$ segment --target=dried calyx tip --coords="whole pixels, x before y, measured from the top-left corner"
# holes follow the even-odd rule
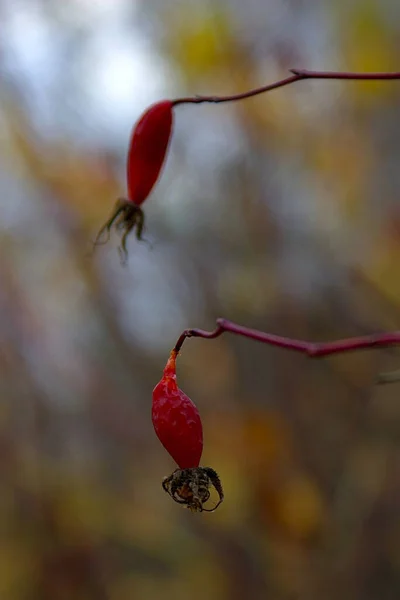
[[[94,242],[94,248],[98,245],[102,245],[108,242],[110,238],[111,229],[114,227],[116,231],[121,232],[122,236],[119,250],[122,262],[125,263],[128,255],[126,243],[129,235],[131,231],[136,229],[136,236],[139,241],[147,241],[143,238],[144,220],[144,214],[141,208],[133,203],[129,200],[123,198],[119,198],[116,203],[110,217],[100,230]],[[102,240],[104,233],[107,236]]]
[[[174,501],[187,507],[193,512],[213,512],[224,501],[224,495],[222,485],[219,477],[215,470],[210,467],[193,467],[195,468],[177,469],[169,476],[163,479],[162,486],[164,491],[168,493]],[[210,509],[204,508],[204,504],[210,499],[210,487],[214,487],[219,496],[219,500],[215,506]]]

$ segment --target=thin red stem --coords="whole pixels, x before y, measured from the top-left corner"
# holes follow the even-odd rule
[[[302,69],[290,69],[292,75],[268,85],[264,86],[245,92],[233,95],[225,96],[199,96],[178,98],[172,102],[173,106],[181,104],[198,104],[206,102],[209,103],[221,103],[237,101],[252,97],[282,87],[286,86],[301,80],[310,79],[324,79],[347,80],[370,81],[377,81],[400,80],[400,72],[374,72],[368,73],[346,72],[322,71],[314,71]]]
[[[191,337],[198,337],[208,339],[214,339],[227,332],[284,349],[299,352],[311,358],[324,357],[329,355],[365,349],[379,348],[400,345],[400,331],[391,332],[351,338],[330,342],[324,342],[318,343],[293,339],[259,331],[242,326],[223,318],[217,318],[217,328],[211,332],[199,329],[189,329],[184,331],[180,336],[174,348],[174,352],[179,352],[186,338]]]

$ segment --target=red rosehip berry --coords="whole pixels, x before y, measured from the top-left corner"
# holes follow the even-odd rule
[[[203,448],[203,433],[201,419],[197,408],[187,395],[178,387],[176,379],[176,363],[177,351],[173,349],[168,360],[161,380],[153,390],[152,420],[155,431],[162,444],[178,465],[179,468],[163,480],[162,486],[175,502],[184,505],[193,512],[212,512],[220,505],[224,498],[223,488],[218,475],[211,467],[203,467],[199,466]],[[219,500],[214,507],[209,509],[203,506],[210,499],[210,487],[214,487],[219,496]]]
[[[181,469],[198,467],[201,458],[203,447],[203,433],[201,419],[197,408],[187,395],[178,388],[176,378],[176,352],[172,351],[166,365],[162,379],[153,390],[152,419],[155,431],[162,444]]]
[[[173,101],[163,100],[149,107],[140,118],[132,130],[128,152],[127,163],[127,178],[128,198],[118,198],[113,212],[108,220],[100,230],[94,243],[95,246],[99,244],[102,233],[107,232],[106,244],[109,239],[111,229],[114,224],[117,231],[122,231],[121,247],[119,249],[123,261],[125,262],[127,257],[126,241],[130,232],[136,228],[136,237],[141,241],[144,227],[144,214],[140,206],[147,198],[158,179],[165,160],[172,132],[173,120]]]
[[[132,132],[128,153],[127,166],[127,174],[128,196],[129,201],[139,206],[144,202],[151,191],[158,178],[165,159],[172,131],[173,116],[172,101],[165,100],[157,103],[149,107],[140,118]]]

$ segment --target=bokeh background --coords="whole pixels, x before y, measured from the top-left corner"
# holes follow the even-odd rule
[[[322,341],[400,327],[400,168],[400,81],[375,83],[305,81],[241,103],[178,107],[170,152],[160,182],[146,203],[147,232],[154,249],[130,239],[128,267],[120,267],[116,237],[91,256],[91,243],[118,196],[125,193],[125,155],[132,125],[150,102],[183,95],[235,93],[283,78],[290,67],[333,70],[400,70],[400,5],[394,0],[323,1],[319,0],[0,0],[0,8],[0,596],[1,600],[192,600],[397,599],[400,595],[400,406],[398,385],[375,386],[377,374],[400,366],[397,351],[372,351],[315,361],[227,334],[214,341],[188,339],[179,362],[179,384],[199,406],[204,421],[205,445],[203,462],[219,471],[227,499],[215,514],[193,515],[172,502],[161,490],[160,481],[176,467],[156,439],[150,420],[151,394],[175,341],[185,327],[213,328],[218,315],[272,333]]]

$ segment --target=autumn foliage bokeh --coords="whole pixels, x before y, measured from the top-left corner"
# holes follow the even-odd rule
[[[217,315],[276,334],[319,341],[400,328],[399,82],[364,83],[307,81],[234,105],[176,107],[174,138],[161,180],[146,202],[146,224],[153,250],[130,239],[128,267],[120,268],[115,239],[91,255],[91,240],[125,187],[125,160],[130,128],[145,107],[156,100],[190,94],[230,94],[279,79],[290,67],[364,71],[399,70],[400,8],[395,2],[227,2],[160,0],[51,3],[44,0],[1,1],[0,78],[0,386],[0,598],[6,600],[251,599],[397,599],[400,594],[400,454],[400,408],[398,385],[375,387],[377,373],[400,367],[397,351],[371,351],[316,361],[227,335],[216,340],[187,340],[178,365],[180,385],[197,404],[204,424],[204,463],[219,471],[227,499],[214,515],[193,515],[174,504],[161,490],[161,479],[176,467],[158,442],[151,425],[151,393],[177,337],[185,327],[213,328]]]

